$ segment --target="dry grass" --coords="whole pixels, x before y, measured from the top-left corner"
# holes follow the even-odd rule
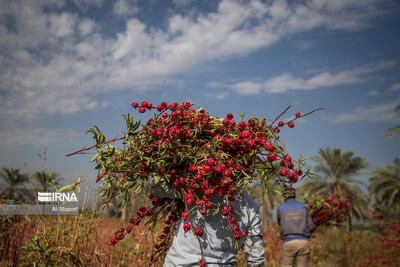
[[[0,249],[0,266],[148,266],[149,259],[154,251],[151,232],[147,226],[139,225],[133,228],[132,232],[115,247],[108,245],[108,241],[118,227],[126,225],[119,220],[95,215],[94,213],[88,212],[73,216],[1,216],[1,240],[3,244]],[[377,247],[378,233],[370,230],[355,231],[349,236],[342,228],[318,228],[312,241],[310,260],[310,266],[355,266],[367,256],[385,248]],[[281,257],[282,243],[279,238],[279,227],[275,225],[264,231],[264,238],[266,266],[281,266]],[[244,255],[240,252],[237,257],[238,266],[245,266]],[[162,266],[163,259],[159,258],[153,266]]]

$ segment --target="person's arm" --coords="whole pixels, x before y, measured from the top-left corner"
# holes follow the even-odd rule
[[[148,180],[151,193],[155,196],[156,196],[162,199],[162,198],[166,198],[175,199],[180,198],[179,194],[175,191],[173,187],[169,184],[165,178],[161,178],[158,182],[159,183],[155,183],[154,179],[154,175],[150,174],[149,176],[149,180]]]
[[[280,217],[279,206],[277,209],[277,220],[279,227],[280,225]]]
[[[248,229],[248,235],[244,241],[243,247],[242,247],[248,267],[263,267],[265,262],[264,249],[263,239],[262,222],[261,216],[259,208],[258,208],[255,213],[254,217],[252,219],[250,225]]]

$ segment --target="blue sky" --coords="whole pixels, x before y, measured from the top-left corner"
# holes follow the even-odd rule
[[[323,106],[329,111],[321,111],[299,121],[294,128],[281,130],[281,138],[293,156],[311,156],[316,154],[319,148],[333,147],[354,151],[355,155],[366,158],[372,167],[378,164],[391,165],[400,152],[400,134],[390,139],[384,139],[385,130],[400,123],[394,111],[400,100],[400,6],[394,1],[362,0],[247,1],[142,0],[82,0],[64,1],[56,0],[17,1],[0,0],[0,158],[0,166],[19,168],[31,172],[44,169],[38,154],[46,148],[48,169],[59,172],[69,184],[79,175],[86,177],[95,175],[89,155],[78,155],[67,159],[64,155],[94,143],[85,132],[93,123],[100,127],[109,139],[120,136],[124,128],[122,113],[132,112],[137,118],[146,118],[135,113],[130,106],[132,102],[145,100],[153,103],[190,101],[217,116],[225,116],[228,112],[275,118],[288,104],[293,106],[284,118],[288,119],[297,111],[304,113]]]

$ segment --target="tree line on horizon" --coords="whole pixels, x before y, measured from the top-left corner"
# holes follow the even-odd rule
[[[52,191],[56,191],[57,187],[61,187],[61,181],[64,179],[56,172],[49,172],[46,168],[46,170],[34,172],[32,175],[28,173],[23,173],[20,169],[16,168],[9,168],[3,167],[0,173],[0,199],[17,201],[27,203],[31,203],[35,201],[36,197],[35,192],[40,191],[47,192]],[[30,189],[26,186],[30,184]]]

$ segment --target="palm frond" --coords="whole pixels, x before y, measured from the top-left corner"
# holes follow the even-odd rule
[[[369,189],[370,193],[374,195],[376,203],[376,206],[383,205],[390,205],[400,203],[400,162],[399,158],[394,159],[395,166],[382,166],[380,165],[376,166],[375,171],[372,172],[370,176],[370,184]]]

